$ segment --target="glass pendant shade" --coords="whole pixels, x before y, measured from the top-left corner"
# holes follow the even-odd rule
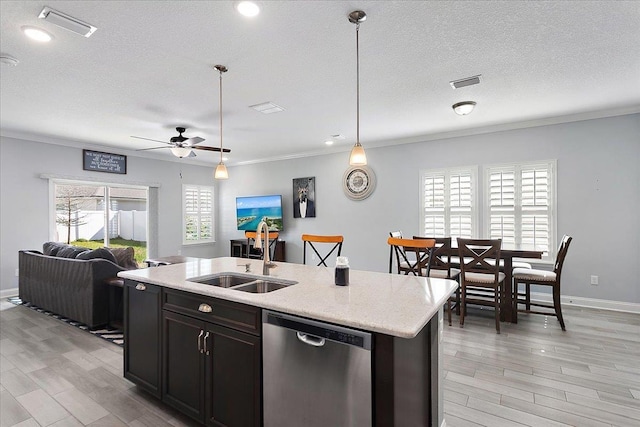
[[[358,141],[352,149],[349,160],[349,164],[353,166],[360,165],[367,165],[367,160],[364,148]]]
[[[214,178],[217,179],[228,179],[228,172],[226,167],[224,163],[221,161],[217,166],[215,171]]]
[[[172,147],[170,149],[174,156],[178,157],[179,158],[183,158],[189,156],[192,150],[188,148],[182,147]]]

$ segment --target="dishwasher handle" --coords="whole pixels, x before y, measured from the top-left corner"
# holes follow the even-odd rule
[[[321,347],[325,345],[325,339],[320,337],[299,332],[296,333],[298,340],[305,344],[316,347]]]

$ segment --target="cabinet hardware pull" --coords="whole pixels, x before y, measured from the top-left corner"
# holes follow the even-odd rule
[[[138,283],[135,288],[136,288],[136,290],[142,291],[146,290],[146,286],[144,284],[140,283]]]
[[[203,335],[204,331],[202,330],[201,330],[198,336],[198,349],[199,353],[203,353],[203,349],[201,343],[201,339]]]
[[[210,352],[207,345],[207,340],[209,336],[209,332],[207,331],[204,337],[204,350],[207,356],[208,355],[210,354]]]
[[[212,312],[212,308],[210,305],[206,304],[202,303],[204,304],[200,304],[199,308],[197,309],[201,312],[206,313],[210,313]]]

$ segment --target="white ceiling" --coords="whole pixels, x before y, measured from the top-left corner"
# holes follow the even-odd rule
[[[20,59],[18,67],[0,66],[0,128],[3,135],[48,142],[70,141],[80,147],[108,147],[112,152],[133,155],[129,150],[153,147],[159,144],[131,138],[132,135],[167,141],[180,125],[190,128],[184,135],[205,137],[203,145],[219,145],[218,73],[211,66],[223,63],[230,69],[223,77],[224,146],[231,149],[230,164],[349,150],[355,140],[356,122],[355,26],[346,19],[350,10],[363,9],[369,17],[360,28],[361,140],[365,148],[500,129],[640,112],[640,2],[636,1],[498,1],[260,1],[261,14],[252,20],[239,15],[229,1],[9,1],[0,1],[0,51]],[[45,5],[99,27],[88,39],[36,18]],[[25,25],[39,26],[55,36],[49,44],[40,44],[27,39],[19,29]],[[463,100],[477,101],[477,109],[469,116],[454,115],[450,105]],[[281,105],[286,111],[266,116],[247,107],[268,101]],[[481,85],[453,90],[448,81],[481,74]],[[217,162],[219,154],[199,151],[196,161]],[[172,158],[169,149],[138,153],[150,157]],[[330,148],[323,143],[333,133],[347,137]]]

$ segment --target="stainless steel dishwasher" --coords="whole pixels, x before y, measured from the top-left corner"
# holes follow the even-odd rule
[[[371,359],[372,338],[370,333],[275,312],[263,310],[263,381],[264,427],[309,427],[372,426],[372,402]]]

